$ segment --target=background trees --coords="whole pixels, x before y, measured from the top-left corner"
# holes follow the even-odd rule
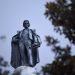
[[[74,40],[75,36],[75,0],[55,0],[55,2],[51,2],[47,3],[46,4],[45,8],[46,7],[45,15],[48,19],[49,17],[49,20],[51,20],[54,27],[55,27],[55,31],[60,32],[60,34],[64,34],[66,38],[68,38],[71,43],[75,44],[75,38]]]
[[[8,71],[10,70],[4,69],[9,66],[7,61],[4,60],[3,57],[0,56],[0,75],[7,75],[11,72]]]
[[[75,20],[74,22],[75,18],[75,0],[56,0],[53,2],[47,2],[45,6],[46,10],[45,11],[45,15],[49,20],[50,22],[51,20],[53,27],[54,25],[54,30],[59,33],[60,33],[60,35],[64,34],[66,36],[64,37],[68,39],[70,43],[74,45],[75,43]],[[52,46],[52,50],[55,54],[55,59],[51,64],[47,64],[47,65],[43,67],[44,74],[48,73],[48,74],[52,75],[50,74],[55,75],[66,75],[64,74],[69,75],[75,75],[75,63],[74,65],[75,61],[75,56],[72,56],[71,53],[71,46],[68,45],[64,48],[61,47],[61,45],[56,45],[61,41],[59,41],[53,37],[51,36],[46,36],[47,45],[50,46]]]

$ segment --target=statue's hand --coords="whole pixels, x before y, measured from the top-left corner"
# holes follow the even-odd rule
[[[40,44],[38,43],[34,43],[33,45],[32,43],[32,48],[36,48],[40,47]]]

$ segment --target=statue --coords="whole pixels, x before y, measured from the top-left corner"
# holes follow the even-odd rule
[[[36,34],[35,30],[29,29],[30,25],[29,21],[28,20],[24,20],[23,25],[24,29],[20,31],[16,32],[18,33],[12,37],[11,48],[12,49],[11,54],[11,65],[15,68],[19,67],[20,66],[29,66],[34,67],[38,62],[39,64],[39,57],[38,48],[40,47],[41,43],[40,36]]]

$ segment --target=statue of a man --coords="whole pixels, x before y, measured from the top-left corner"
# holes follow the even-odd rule
[[[32,67],[36,65],[39,61],[38,49],[37,51],[38,47],[40,47],[41,41],[39,41],[39,38],[41,37],[36,37],[39,35],[35,35],[37,34],[31,29],[29,29],[30,25],[29,21],[28,20],[24,20],[23,25],[24,29],[20,31],[14,36],[12,38],[12,45],[10,46],[12,46],[11,61],[11,65],[15,68],[21,66],[25,66],[23,65],[28,66],[32,66]]]

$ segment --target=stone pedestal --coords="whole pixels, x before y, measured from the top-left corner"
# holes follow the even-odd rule
[[[13,73],[13,75],[36,75],[36,70],[34,68],[26,66],[21,66],[17,68],[16,68]]]

